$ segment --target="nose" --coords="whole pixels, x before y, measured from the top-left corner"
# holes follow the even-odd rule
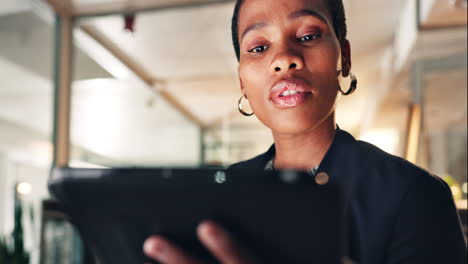
[[[295,70],[297,71],[302,70],[304,66],[304,62],[303,58],[299,52],[294,50],[290,47],[285,46],[277,53],[272,62],[271,69],[272,73],[283,73],[287,72],[291,70]]]

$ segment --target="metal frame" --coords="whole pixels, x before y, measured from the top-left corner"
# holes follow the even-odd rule
[[[55,26],[55,42],[54,65],[54,90],[53,145],[53,167],[64,167],[68,166],[70,155],[70,115],[72,68],[73,64],[73,36],[74,18],[67,16],[57,16]]]

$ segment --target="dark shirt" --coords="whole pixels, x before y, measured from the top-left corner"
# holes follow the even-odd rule
[[[350,258],[362,264],[424,264],[432,263],[449,264],[466,264],[467,256],[466,242],[461,227],[460,221],[449,186],[444,181],[421,168],[399,157],[391,155],[368,143],[355,140],[349,133],[338,129],[332,144],[320,165],[317,173],[324,172],[330,176],[329,183],[336,183],[343,193],[348,228],[347,249]],[[232,165],[229,169],[264,169],[275,153],[274,144],[267,152],[252,159]]]

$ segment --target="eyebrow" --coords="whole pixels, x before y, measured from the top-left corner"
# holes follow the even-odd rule
[[[306,16],[311,16],[315,17],[325,24],[328,24],[327,20],[323,15],[318,12],[314,10],[308,9],[301,9],[291,13],[288,17],[289,20],[295,19]],[[246,34],[250,32],[251,31],[260,29],[264,28],[268,26],[268,24],[264,22],[260,22],[252,25],[246,28],[242,34],[240,40],[242,40]]]
[[[240,39],[242,40],[247,33],[251,31],[256,30],[263,28],[265,28],[268,24],[264,22],[259,22],[261,23],[257,23],[250,26],[246,28],[242,34]]]
[[[321,14],[318,12],[314,10],[308,9],[301,9],[291,13],[288,17],[290,19],[295,19],[301,17],[308,16],[312,16],[318,18],[322,23],[327,24],[328,24],[328,22],[326,18]]]

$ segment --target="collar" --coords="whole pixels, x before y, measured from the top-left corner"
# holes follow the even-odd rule
[[[351,191],[351,187],[354,180],[354,176],[359,169],[360,163],[359,145],[355,138],[347,132],[338,128],[334,139],[330,147],[319,166],[318,173],[322,172],[329,174],[330,182],[339,185],[347,193]]]
[[[356,166],[360,166],[359,156],[359,145],[355,138],[347,132],[338,127],[332,143],[326,154],[318,167],[316,174],[325,173],[329,176],[329,182],[336,184],[342,188],[347,193],[351,191],[352,183],[354,179],[355,171],[360,169]],[[275,145],[273,144],[263,156],[262,165],[264,169],[275,156]]]
[[[264,169],[266,171],[270,171],[275,170],[274,165],[274,161],[275,157],[273,154],[273,156],[267,163]],[[318,166],[317,166],[307,170],[309,171],[305,172],[311,176],[315,177],[317,173],[318,170]]]

